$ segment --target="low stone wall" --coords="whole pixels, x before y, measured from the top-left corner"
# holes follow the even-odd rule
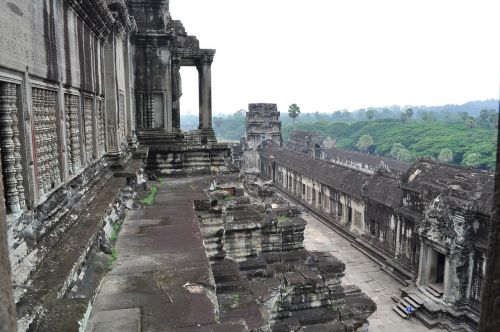
[[[51,222],[51,227],[40,228],[39,236],[32,243],[29,254],[17,262],[17,271],[25,272],[23,284],[17,283],[16,294],[18,313],[18,327],[20,331],[30,330],[53,331],[76,331],[85,319],[86,314],[90,307],[101,278],[106,268],[107,254],[111,254],[109,243],[113,230],[122,220],[127,210],[133,208],[135,199],[134,188],[143,182],[142,167],[142,159],[131,159],[124,162],[122,167],[112,169],[103,162],[95,165],[94,172],[83,173],[72,181],[67,188],[60,189],[68,195],[61,194],[49,198],[45,204],[35,211],[35,215],[40,215],[45,211],[51,212],[46,220]]]

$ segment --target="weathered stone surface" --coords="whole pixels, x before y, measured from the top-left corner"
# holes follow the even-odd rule
[[[303,249],[304,231],[306,223],[300,216],[301,210],[292,206],[278,206],[274,208],[265,204],[261,209],[256,206],[260,199],[257,189],[253,191],[253,197],[243,193],[252,204],[233,199],[228,196],[228,192],[233,192],[231,188],[253,188],[253,186],[233,181],[228,185],[222,180],[218,180],[216,185],[212,185],[210,194],[212,198],[203,202],[196,202],[198,221],[203,231],[205,247],[212,261],[212,269],[216,283],[222,321],[230,320],[238,317],[243,319],[249,328],[278,331],[290,331],[299,330],[302,326],[327,324],[341,319],[338,310],[342,309],[344,314],[341,325],[331,324],[334,328],[349,326],[351,330],[363,324],[368,316],[376,310],[375,304],[358,289],[350,288],[346,290],[340,285],[346,265],[325,252],[309,252]],[[272,201],[276,198],[274,191],[270,191],[270,195],[264,198]],[[218,244],[217,251],[213,250],[213,242]],[[217,202],[217,205],[209,206],[208,201]],[[349,305],[345,300],[347,295],[349,299]]]

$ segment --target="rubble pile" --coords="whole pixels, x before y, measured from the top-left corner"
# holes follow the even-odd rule
[[[341,281],[346,265],[327,252],[310,252],[304,249],[304,232],[306,224],[298,207],[288,205],[272,188],[247,179],[230,178],[211,185],[210,199],[205,201],[195,201],[195,208],[216,283],[220,318],[221,322],[243,319],[250,330],[255,331],[354,331],[367,324],[367,319],[376,309],[376,304],[356,287],[342,285]]]

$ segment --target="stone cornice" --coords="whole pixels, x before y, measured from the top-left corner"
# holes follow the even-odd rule
[[[114,19],[107,6],[106,0],[88,0],[84,1],[80,0],[62,0],[65,5],[71,7],[75,12],[102,42],[110,32],[113,26]]]
[[[215,49],[187,49],[181,48],[174,50],[174,56],[181,59],[181,64],[185,66],[197,66],[205,64],[212,64],[216,51]]]

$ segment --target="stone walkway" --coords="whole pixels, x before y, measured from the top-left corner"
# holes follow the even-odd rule
[[[159,188],[154,204],[132,212],[126,217],[116,244],[118,258],[112,270],[105,276],[99,289],[86,331],[106,332],[117,331],[121,332],[130,331],[240,331],[239,326],[222,326],[217,324],[215,311],[215,284],[194,211],[193,200],[207,198],[205,190],[208,186],[209,177],[203,178],[168,179],[162,184],[156,184]]]
[[[307,250],[313,250],[328,251],[341,260],[346,264],[346,275],[343,279],[344,284],[355,284],[376,302],[377,306],[377,311],[369,318],[370,326],[369,331],[375,332],[384,331],[410,332],[431,331],[416,319],[409,321],[403,319],[391,310],[395,303],[390,296],[400,296],[399,288],[403,286],[386,273],[380,269],[380,266],[374,262],[360,251],[351,246],[351,243],[334,231],[326,226],[308,213],[304,213],[303,217],[307,220],[308,224],[305,232],[305,245]],[[444,331],[439,329],[432,329],[432,331]]]

